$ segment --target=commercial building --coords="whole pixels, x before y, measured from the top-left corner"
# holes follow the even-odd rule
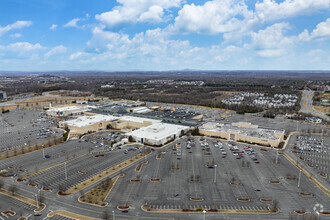
[[[254,125],[250,123],[242,122],[235,123],[229,124],[224,124],[213,122],[209,122],[202,125],[199,129],[200,134],[215,137],[219,137],[227,140],[239,142],[243,142],[262,145],[267,146],[277,147],[284,138],[284,130],[276,130],[268,128],[261,128],[257,125]]]
[[[81,116],[76,119],[65,121],[59,122],[59,127],[64,129],[67,128],[70,130],[70,138],[76,138],[81,136],[79,135],[85,134],[90,132],[94,132],[100,130],[106,129],[108,124],[111,124],[109,123],[118,119],[119,118],[111,115],[103,115],[97,114],[95,115],[91,115]]]
[[[128,136],[132,136],[133,139],[137,142],[155,146],[159,146],[163,145],[168,142],[174,140],[178,137],[179,137],[182,131],[185,132],[189,130],[188,126],[177,125],[158,122],[146,127],[141,128],[128,133],[127,134]]]
[[[5,91],[0,90],[0,100],[6,100],[7,99],[7,95]]]
[[[46,114],[50,116],[57,117],[64,117],[71,116],[80,115],[85,112],[89,110],[90,110],[91,106],[73,105],[65,105],[67,106],[56,107],[52,107],[50,106],[49,110],[46,111]]]
[[[181,132],[184,131],[184,132],[188,131],[190,127],[186,126],[163,123],[159,120],[130,116],[123,116],[119,117],[108,115],[94,114],[96,115],[85,116],[81,116],[76,119],[65,121],[59,123],[59,127],[65,129],[67,128],[70,129],[70,138],[78,138],[82,135],[87,133],[101,130],[106,129],[109,124],[113,130],[115,129],[127,132],[127,136],[131,136],[137,142],[158,146],[162,145],[180,136]]]
[[[122,116],[116,120],[111,122],[110,125],[111,123],[112,128],[119,130],[129,130],[127,131],[135,130],[140,128],[149,126],[153,124],[159,123],[162,121],[146,118],[137,117],[131,116]]]

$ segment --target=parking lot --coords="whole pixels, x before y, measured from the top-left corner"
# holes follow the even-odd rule
[[[328,186],[330,186],[330,179],[329,175],[330,163],[330,139],[328,136],[316,135],[295,135],[290,139],[288,153],[293,158],[297,161],[297,163],[301,165],[311,173],[312,173],[314,177]]]
[[[277,155],[276,150],[266,149],[262,150],[258,147],[232,143],[229,147],[227,142],[204,139],[194,138],[189,141],[190,148],[187,148],[187,140],[180,140],[181,149],[173,150],[173,146],[158,151],[153,157],[149,157],[148,164],[143,166],[142,170],[138,173],[131,169],[126,174],[115,187],[108,197],[109,202],[116,201],[118,206],[130,206],[136,208],[143,204],[148,204],[155,208],[166,209],[188,209],[205,208],[253,210],[266,210],[275,200],[283,212],[289,213],[295,210],[305,209],[311,212],[315,203],[327,204],[327,199],[320,190],[314,188],[312,183],[304,176],[301,177],[299,189],[297,185],[299,171],[281,155]],[[312,193],[312,197],[305,198],[298,193],[305,192]],[[131,179],[139,179],[141,182],[132,182]],[[155,157],[161,153],[161,159]],[[182,152],[177,155],[177,151]],[[288,180],[288,176],[293,177]],[[222,149],[219,147],[221,142]]]
[[[94,149],[103,149],[115,146],[119,146],[122,139],[126,137],[127,136],[123,133],[119,131],[102,131],[104,132],[100,132],[93,134],[87,135],[81,140],[84,141],[90,141],[93,145],[94,143]]]
[[[178,110],[179,111],[190,113],[196,115],[203,114],[204,116],[204,118],[212,118],[216,116],[225,115],[227,115],[231,113],[231,111],[227,111],[216,109],[209,108],[205,107],[192,106],[186,105],[182,105],[166,103],[166,104],[163,103],[147,102],[147,106],[151,106],[154,105],[159,106],[163,108],[165,107],[168,108],[174,108]]]
[[[44,142],[48,140],[52,140],[56,137],[62,136],[63,131],[55,129],[56,125],[56,120],[45,118],[40,112],[31,110],[17,110],[1,115],[0,118],[0,141],[1,139],[0,148],[0,153],[3,154],[7,152],[14,151],[17,147],[22,148],[35,144]]]
[[[329,137],[292,135],[286,149],[279,152],[275,149],[225,141],[218,139],[203,137],[190,137],[185,136],[162,148],[154,148],[152,153],[139,161],[108,176],[112,178],[120,173],[125,175],[121,176],[106,199],[109,208],[122,215],[155,217],[156,214],[143,212],[140,207],[147,204],[150,208],[163,210],[176,209],[182,210],[211,209],[247,210],[258,211],[267,210],[275,204],[279,207],[281,217],[288,217],[296,210],[304,210],[313,214],[315,204],[322,204],[325,210],[330,210],[328,203],[328,197],[303,174],[300,175],[299,169],[285,158],[282,153],[287,153],[323,183],[329,185]],[[77,199],[82,192],[59,198],[55,193],[71,188],[128,159],[135,156],[145,149],[139,144],[117,146],[123,138],[127,138],[124,133],[109,130],[85,135],[81,140],[72,140],[58,145],[17,156],[0,160],[0,170],[8,170],[7,177],[0,177],[7,189],[12,185],[16,186],[19,193],[33,199],[38,190],[47,189],[44,195],[47,199],[47,204],[53,211],[70,204],[70,210],[88,215],[90,211],[101,214],[103,208],[78,203]],[[45,119],[43,115],[38,112],[29,110],[21,110],[1,115],[0,126],[4,126],[0,133],[0,137],[5,145],[18,146],[20,140],[6,140],[15,136],[27,135],[29,143],[47,140],[55,135],[62,135],[61,131],[56,134],[55,119]],[[18,212],[33,214],[34,207],[11,198],[0,195],[0,207],[0,211],[13,207]],[[128,212],[124,214],[116,208],[120,206],[129,206]],[[297,127],[296,123],[286,122],[293,131]],[[84,193],[96,186],[98,182],[83,189]],[[172,215],[184,219],[190,217],[183,214]],[[277,121],[271,121],[278,127],[286,126]],[[148,162],[136,170],[138,164],[145,160]],[[211,219],[218,219],[218,213],[214,213]],[[63,219],[60,215],[52,219]],[[225,114],[220,111],[211,114]],[[267,118],[262,123],[267,124]],[[7,149],[1,149],[3,154]],[[51,210],[47,210],[42,216],[46,214]],[[208,108],[204,111],[213,111]],[[159,215],[167,217],[164,213]],[[21,125],[19,120],[24,121]],[[326,173],[326,177],[321,176]],[[20,179],[25,181],[16,181]]]
[[[140,151],[131,151],[130,153],[124,154],[122,149],[118,151],[104,152],[100,153],[88,154],[78,158],[70,160],[64,164],[59,165],[45,171],[37,174],[31,177],[27,178],[27,183],[33,183],[39,186],[45,186],[54,189],[62,191],[72,187],[78,184],[107,169],[128,159],[133,156],[137,155]],[[67,173],[65,176],[65,172]]]

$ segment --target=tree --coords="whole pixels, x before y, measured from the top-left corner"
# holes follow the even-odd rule
[[[110,124],[109,123],[106,127],[106,129],[112,129],[112,125]]]
[[[194,128],[196,129],[192,130],[191,134],[195,136],[199,135],[199,128]]]
[[[65,142],[68,138],[68,136],[69,132],[67,130],[64,134],[63,132],[63,138]]]
[[[134,141],[132,136],[129,136],[128,139],[129,142],[133,142]]]

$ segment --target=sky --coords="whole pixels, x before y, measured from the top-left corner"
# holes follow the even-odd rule
[[[156,71],[193,69],[198,70],[330,70],[330,0],[163,0],[0,0],[0,70],[17,71],[93,70],[115,71],[150,70]]]

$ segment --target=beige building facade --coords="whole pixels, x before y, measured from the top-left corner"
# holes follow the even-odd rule
[[[284,137],[284,130],[277,130],[266,128],[261,128],[257,125],[254,125],[250,123],[241,122],[237,123],[228,124],[212,123],[207,123],[200,127],[199,130],[200,134],[213,137],[217,137],[231,141],[240,142],[244,142],[253,144],[257,144],[265,146],[278,147],[281,142],[283,141]]]

